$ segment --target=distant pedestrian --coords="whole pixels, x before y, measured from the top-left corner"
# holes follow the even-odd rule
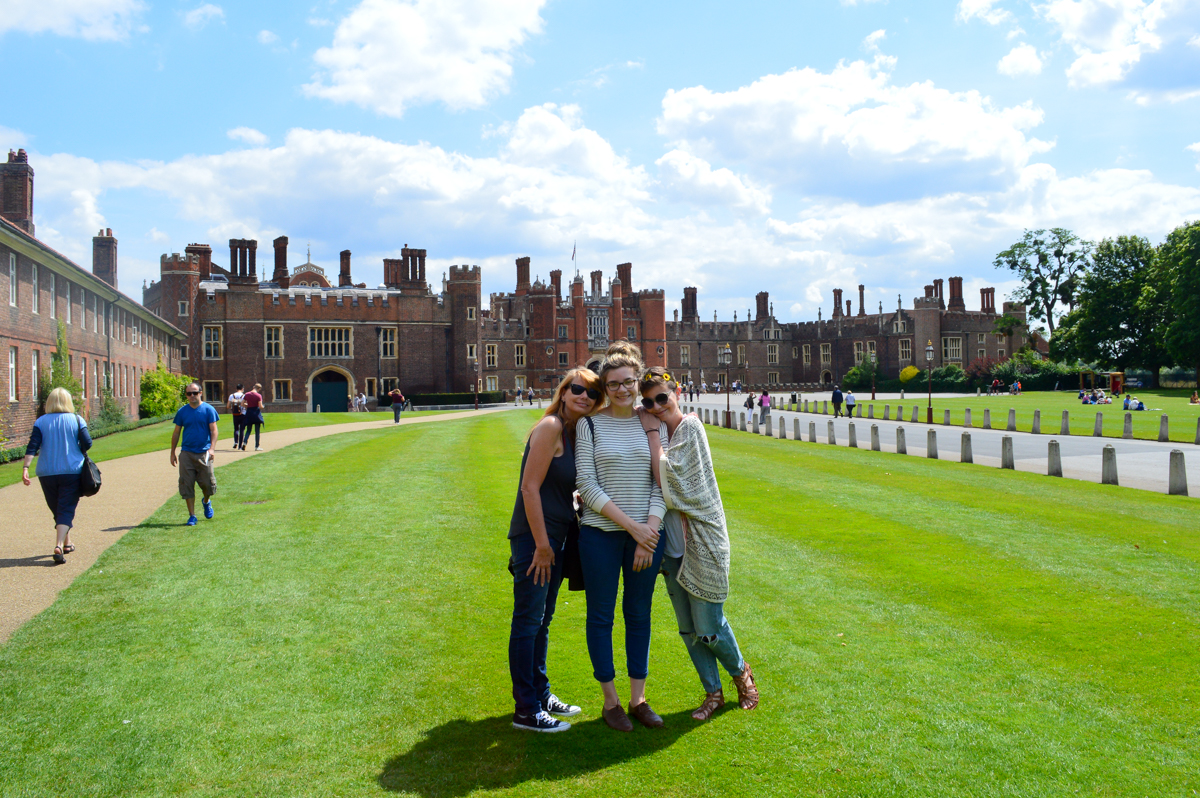
[[[260,432],[265,423],[262,410],[265,403],[261,392],[262,386],[256,383],[251,391],[244,396],[245,410],[242,450],[246,448],[249,438],[251,427],[254,431],[255,443],[255,451],[263,451],[260,442]]]
[[[398,424],[404,408],[405,398],[398,386],[390,391],[388,395],[391,398],[394,417],[394,423]]]
[[[53,560],[57,565],[65,562],[65,555],[76,550],[69,537],[80,496],[80,477],[84,462],[84,454],[93,444],[85,421],[75,414],[71,395],[66,388],[58,387],[51,391],[45,403],[45,413],[35,421],[25,453],[22,481],[25,486],[30,486],[29,468],[35,456],[38,457],[36,472],[45,500],[55,519],[56,543],[53,552]]]
[[[759,398],[760,414],[759,424],[764,425],[770,414],[771,407],[769,394],[764,388]]]
[[[534,402],[534,391],[531,386],[527,390],[527,394],[528,403],[531,407]]]
[[[189,516],[186,525],[195,526],[197,522],[195,511],[195,486],[199,484],[203,497],[203,509],[206,520],[215,516],[210,497],[217,491],[213,465],[215,445],[218,439],[218,413],[212,406],[201,400],[201,389],[198,383],[192,382],[185,388],[187,403],[175,414],[170,453],[170,464],[179,468],[179,492],[187,505]],[[177,457],[176,449],[182,439],[182,449]]]
[[[845,395],[846,415],[848,418],[853,416],[854,407],[856,403],[856,400],[851,389]]]
[[[835,385],[831,397],[835,412],[835,418],[839,417],[843,400],[843,396],[839,386]]]
[[[238,383],[234,393],[230,394],[227,400],[227,410],[232,417],[234,449],[240,449],[244,433],[244,426],[243,401],[244,397],[243,384]]]

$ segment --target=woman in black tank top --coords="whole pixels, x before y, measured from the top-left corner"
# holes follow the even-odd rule
[[[562,578],[563,550],[569,529],[575,522],[573,501],[576,479],[573,437],[577,420],[600,409],[600,378],[587,368],[574,368],[565,375],[545,413],[530,434],[522,460],[520,485],[509,529],[510,556],[509,568],[514,580],[514,606],[509,646],[509,659],[515,705],[513,725],[516,729],[546,732],[569,730],[570,724],[555,717],[579,714],[581,708],[562,702],[551,693],[546,671],[548,632]]]

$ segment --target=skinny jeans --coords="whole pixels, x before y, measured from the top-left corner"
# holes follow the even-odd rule
[[[662,562],[662,571],[668,594],[673,604],[681,637],[706,692],[713,693],[723,688],[718,663],[733,677],[740,677],[744,671],[744,662],[735,636],[723,613],[723,603],[708,602],[690,594],[679,585],[677,579],[683,558],[665,557]]]
[[[562,579],[564,541],[548,538],[554,553],[554,561],[548,583],[535,584],[534,574],[526,575],[536,551],[536,542],[531,534],[523,534],[510,539],[511,554],[509,568],[513,578],[514,605],[509,642],[509,662],[516,713],[529,717],[542,710],[551,691],[547,673],[548,631],[555,611],[557,597]]]

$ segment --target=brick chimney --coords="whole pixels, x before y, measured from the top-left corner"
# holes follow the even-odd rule
[[[347,249],[340,252],[340,258],[339,287],[349,287],[353,285],[351,275],[351,251]]]
[[[944,309],[945,307],[943,288],[943,279],[939,278],[933,281],[934,289],[934,294],[939,301],[939,306]]]
[[[598,298],[602,293],[602,280],[603,272],[600,270],[595,270],[590,273],[591,283],[591,290],[593,298]]]
[[[763,291],[756,294],[756,320],[764,320],[769,318],[769,292]]]
[[[192,243],[185,248],[185,253],[189,255],[196,255],[200,280],[207,280],[211,278],[211,247],[206,244]]]
[[[862,284],[858,284],[859,305],[858,316],[865,316],[864,291],[866,287]]]
[[[530,257],[527,256],[516,259],[517,276],[515,294],[518,295],[523,295],[527,293],[530,287],[530,265],[531,261]]]
[[[0,164],[0,216],[13,223],[32,236],[36,232],[32,217],[34,178],[34,170],[28,165],[28,157],[24,148],[14,152],[9,150],[7,163]]]
[[[287,236],[280,236],[273,241],[274,253],[274,268],[272,280],[282,288],[287,289],[290,283],[290,274],[287,262],[287,251],[289,240]]]
[[[550,270],[551,285],[552,284],[556,297],[556,304],[561,304],[562,300],[561,283],[562,271],[558,269]]]
[[[624,263],[617,266],[618,278],[621,282],[626,296],[633,294],[631,275],[632,263]]]
[[[952,310],[965,311],[965,304],[962,291],[963,283],[963,277],[949,277],[949,290],[950,294],[947,309]]]
[[[697,287],[685,287],[682,303],[682,316],[684,321],[693,320],[698,319],[697,300]]]
[[[833,316],[834,318],[842,316],[842,297],[843,291],[839,288],[833,289],[834,299],[834,303]]]
[[[98,235],[93,238],[93,274],[114,288],[118,288],[118,264],[117,241],[112,234],[111,227],[100,231]]]

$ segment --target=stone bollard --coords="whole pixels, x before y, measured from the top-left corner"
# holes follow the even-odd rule
[[[759,427],[758,414],[752,413],[751,416],[751,432],[756,435],[759,434]]]
[[[972,448],[971,433],[967,432],[963,432],[961,436],[960,458],[960,462],[965,463],[973,463],[973,455]]]
[[[1048,443],[1048,451],[1047,476],[1063,477],[1061,457],[1060,446],[1057,440],[1051,439]]]
[[[903,409],[902,405],[897,407],[896,420],[899,421],[903,421]]]
[[[320,413],[321,411],[321,405],[319,404],[317,404],[315,410],[315,412]]]
[[[1103,437],[1103,413],[1098,411],[1094,424],[1093,437]]]
[[[834,421],[831,420],[827,422],[827,443],[830,445],[836,445],[836,438]]]
[[[937,443],[936,434],[936,430],[932,429],[927,429],[927,458],[932,459],[938,459]]]
[[[1169,442],[1169,424],[1167,415],[1163,414],[1160,419],[1160,425],[1158,439],[1159,442]]]
[[[856,405],[856,417],[861,419],[862,417],[862,406],[863,405],[860,404]]]
[[[918,414],[919,407],[915,405],[913,407],[912,414],[911,423],[918,423],[919,419]]]
[[[981,388],[979,387],[977,387],[977,397],[980,397],[981,395]]]
[[[879,429],[878,425],[872,424],[871,427],[871,451],[881,451],[880,442]]]
[[[1015,463],[1013,449],[1013,438],[1007,435],[1002,437],[1001,468],[1015,470]]]
[[[1132,424],[1132,413],[1126,411],[1124,419],[1124,425],[1122,437],[1125,439],[1133,439]]]
[[[1070,436],[1069,415],[1069,411],[1065,410],[1062,413],[1062,418],[1061,422],[1060,435],[1065,436]]]
[[[890,416],[890,405],[884,405],[884,411],[883,420],[889,420]],[[1200,434],[1200,427],[1198,427],[1198,434]]]
[[[805,399],[804,401],[803,399],[803,412],[808,413],[809,411],[809,400]]]
[[[1184,453],[1178,448],[1170,451],[1169,481],[1168,494],[1173,495],[1188,496],[1188,491]]]
[[[542,399],[538,397],[537,407],[538,409],[542,409]]]
[[[1015,409],[1010,408],[1008,412],[1007,424],[1006,431],[1016,431],[1016,414]]]
[[[779,439],[783,440],[787,440],[786,429],[786,425],[785,420],[781,416],[779,420],[778,427],[778,435]]]
[[[799,418],[795,418],[793,426],[793,439],[798,442],[802,440],[801,435],[800,423]]]
[[[747,431],[746,413],[742,412],[739,415],[739,427],[740,431],[745,432]]]
[[[905,397],[905,391],[902,387],[902,389],[900,393],[900,398],[902,401]]]
[[[772,414],[768,413],[766,417],[764,432],[767,437],[773,437],[773,423]]]
[[[944,412],[943,426],[950,426],[951,422],[951,411],[947,409]]]
[[[855,425],[853,421],[849,422],[848,443],[849,448],[858,448]]]
[[[809,442],[816,443],[816,426],[815,421],[810,421],[808,431],[808,438]]]
[[[1198,418],[1197,423],[1197,427],[1195,439],[1195,444],[1200,446],[1200,418]]]
[[[706,426],[710,424],[710,419],[709,412],[708,408],[704,408],[703,413],[703,422]]]
[[[868,406],[868,419],[874,419],[874,404]]]
[[[970,428],[973,426],[972,421],[971,412],[970,408],[966,408],[965,411],[964,423],[964,427]]]
[[[1040,434],[1040,410],[1035,410],[1034,413],[1031,431],[1032,434]]]
[[[990,409],[984,409],[984,416],[982,428],[985,429],[991,429],[991,424]]]
[[[822,407],[822,414],[828,415],[828,400],[823,400]]]
[[[1101,480],[1102,484],[1119,485],[1115,449],[1111,444],[1104,447],[1102,453],[1102,471]]]
[[[896,454],[907,454],[904,427],[896,427]]]

